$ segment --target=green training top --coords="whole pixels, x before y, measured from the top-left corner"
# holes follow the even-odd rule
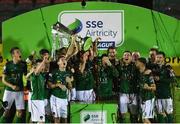
[[[6,81],[10,83],[19,87],[21,89],[18,91],[23,91],[23,74],[26,75],[27,73],[27,66],[26,62],[21,61],[16,64],[13,63],[13,61],[8,61],[10,62],[7,62],[4,68],[4,72],[2,73],[4,73],[6,77],[5,78]],[[7,86],[6,87],[5,89],[11,91],[16,91],[11,88]]]
[[[132,93],[137,93],[137,71],[138,73],[136,66],[132,63],[128,65],[118,65],[117,67],[119,74],[119,78],[118,83],[119,81],[119,92],[122,93],[127,93],[125,94]]]
[[[71,76],[69,72],[65,71],[60,71],[59,69],[54,71],[50,74],[49,75],[49,82],[53,83],[54,84],[60,83],[64,85],[67,85],[67,82],[65,80],[67,76]],[[65,91],[64,92],[61,88],[57,87],[52,89],[51,90],[51,94],[59,98],[66,99],[67,97],[67,90]]]
[[[160,80],[155,82],[156,84],[156,97],[160,99],[166,99],[171,97],[171,83],[172,83],[174,78],[175,78],[172,74],[171,76],[171,71],[169,70],[171,70],[168,66],[164,65],[161,67],[159,67],[159,75],[158,75],[160,78]]]
[[[45,77],[45,73],[40,73],[36,75],[33,73],[30,78],[31,82],[32,93],[31,100],[44,100],[45,98],[45,80],[46,82]]]
[[[99,82],[97,90],[98,90],[98,95],[101,97],[108,97],[112,96],[112,82],[114,77],[118,77],[119,74],[117,70],[114,66],[109,66],[105,68],[102,66],[101,65],[98,69],[98,76]]]
[[[90,62],[89,60],[86,64],[86,65],[85,69],[83,73],[82,74],[79,70],[74,73],[74,77],[76,85],[76,89],[77,91],[81,91],[93,89],[94,85],[95,80],[94,82],[93,72],[93,68],[91,60]]]
[[[140,95],[142,99],[142,101],[150,100],[150,99],[154,98],[155,95],[153,91],[147,90],[146,90],[143,88],[145,83],[149,85],[147,86],[151,86],[151,84],[154,84],[154,80],[152,74],[152,73],[148,74],[140,74],[139,78],[140,76],[139,80],[140,78],[139,82],[140,86]]]

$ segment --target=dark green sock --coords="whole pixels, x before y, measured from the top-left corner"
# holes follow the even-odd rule
[[[169,123],[173,123],[173,114],[167,114],[167,122]]]
[[[51,121],[51,117],[47,115],[45,115],[45,123],[53,123]]]
[[[158,123],[166,123],[167,122],[165,117],[163,117],[165,116],[161,114],[157,114]]]
[[[7,123],[7,118],[5,116],[1,116],[0,121],[0,123]]]
[[[127,114],[123,115],[123,117],[121,117],[120,123],[130,123],[130,117],[129,113],[125,113]]]
[[[131,124],[132,123],[138,123],[138,115],[130,115]]]
[[[26,123],[30,123],[31,115],[31,113],[29,111],[26,117]]]
[[[16,123],[22,123],[22,119],[23,121],[22,117],[16,117],[15,122]]]

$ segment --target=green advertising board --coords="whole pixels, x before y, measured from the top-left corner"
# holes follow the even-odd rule
[[[180,56],[180,50],[179,52],[180,44],[180,21],[176,19],[160,13],[143,8],[135,6],[125,4],[106,2],[87,2],[87,5],[84,7],[82,7],[80,2],[76,2],[72,3],[59,4],[50,6],[34,10],[15,17],[3,22],[2,27],[3,52],[4,58],[10,58],[9,51],[11,47],[16,46],[21,47],[23,54],[23,58],[25,58],[29,55],[31,51],[35,50],[38,51],[42,48],[46,48],[51,50],[52,46],[52,39],[53,41],[51,30],[51,26],[59,20],[59,15],[65,11],[72,11],[70,12],[76,11],[80,12],[81,11],[109,11],[107,12],[114,11],[123,11],[123,21],[122,19],[123,29],[120,30],[123,32],[123,36],[119,39],[123,40],[121,44],[117,48],[118,53],[118,57],[121,57],[123,51],[127,50],[136,51],[140,51],[142,56],[147,56],[149,48],[154,46],[158,46],[160,50],[164,50],[167,56],[173,56],[177,57]],[[112,25],[111,21],[113,17],[109,17],[109,25]],[[105,22],[100,22],[98,26],[102,26]],[[82,17],[86,18],[90,17],[87,12],[86,16]],[[118,17],[113,19],[118,21]],[[117,25],[117,29],[122,28]],[[101,17],[101,14],[98,13],[98,16]],[[106,19],[107,23],[108,21],[108,19]]]
[[[70,109],[70,122],[73,123],[115,123],[117,118],[117,115],[118,105],[116,104],[85,104],[72,103]]]

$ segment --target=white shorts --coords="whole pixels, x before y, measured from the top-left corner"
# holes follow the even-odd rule
[[[45,101],[43,100],[31,100],[31,120],[34,122],[45,122]]]
[[[10,109],[14,101],[15,101],[15,105],[17,110],[23,110],[24,108],[24,103],[25,105],[24,99],[24,95],[23,91],[17,91],[19,92],[5,90],[4,92],[3,101],[7,101],[8,103],[8,107],[7,105],[6,109]]]
[[[142,119],[144,119],[148,118],[146,119],[150,118],[154,118],[154,104],[155,100],[153,97],[153,99],[145,101],[143,102],[145,103],[141,104],[142,114]]]
[[[52,114],[56,119],[58,117],[67,118],[67,107],[68,103],[67,99],[62,99],[57,97],[53,95],[51,95],[50,100],[51,110]]]
[[[75,100],[76,100],[76,89],[74,88],[70,90],[68,90],[68,101]]]
[[[76,99],[80,101],[85,102],[91,103],[91,102],[95,101],[95,97],[96,97],[94,92],[92,88],[91,90],[80,91],[76,91]]]
[[[172,114],[173,112],[173,100],[170,98],[166,99],[157,99],[156,101],[156,105],[157,111],[158,113],[162,113],[166,112],[168,114]]]
[[[29,92],[28,97],[28,112],[32,113],[31,112],[31,100],[32,92]]]
[[[71,90],[71,94],[70,92],[71,96],[71,100],[76,100],[76,89],[74,88],[72,89]]]
[[[120,93],[119,99],[120,111],[122,113],[127,113],[128,111],[128,107],[133,115],[134,114],[138,111],[136,110],[137,108],[137,95],[133,94],[130,94]]]

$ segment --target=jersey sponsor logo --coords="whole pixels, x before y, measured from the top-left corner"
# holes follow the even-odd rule
[[[52,77],[52,73],[49,73],[49,77]]]

